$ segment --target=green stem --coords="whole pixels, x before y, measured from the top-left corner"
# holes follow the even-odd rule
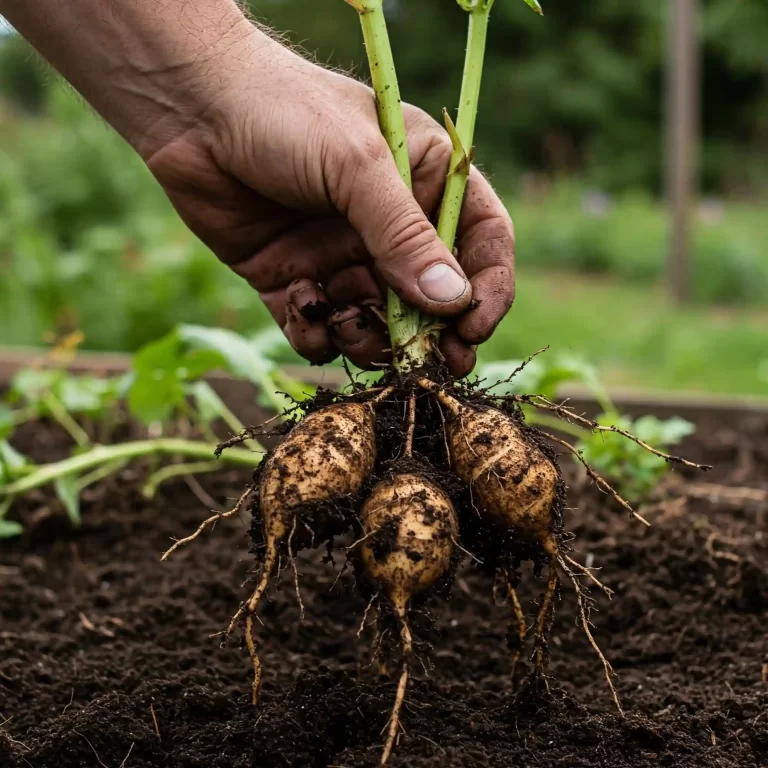
[[[489,16],[494,0],[472,0],[471,4],[466,1],[458,0],[461,7],[469,13],[468,36],[457,121],[454,128],[447,113],[443,113],[453,146],[437,227],[438,236],[449,249],[453,249],[472,159],[474,134],[477,114],[485,53]]]
[[[161,468],[152,474],[148,479],[142,491],[143,496],[147,499],[151,499],[155,496],[159,486],[171,479],[178,477],[212,472],[221,468],[217,461],[209,461],[207,462],[198,462],[175,464]]]
[[[58,398],[49,392],[43,396],[42,401],[56,421],[66,430],[79,447],[86,447],[92,444],[88,434],[83,429],[72,417]]]
[[[383,10],[383,0],[347,0],[359,13],[376,103],[380,129],[392,153],[400,175],[408,188],[412,187],[406,132],[396,71]],[[387,322],[393,349],[394,364],[397,370],[405,372],[426,362],[431,356],[431,343],[428,335],[420,332],[421,326],[430,322],[428,318],[422,318],[418,310],[408,307],[390,288],[387,301]]]
[[[129,459],[121,458],[98,467],[96,469],[80,478],[77,484],[77,489],[78,493],[90,486],[117,472],[125,466],[129,461]]]
[[[171,455],[210,460],[217,447],[213,444],[205,443],[173,438],[160,438],[153,440],[134,441],[112,446],[97,446],[84,453],[39,468],[34,472],[19,480],[0,488],[0,497],[20,494],[48,484],[68,475],[89,472],[105,463],[109,463],[123,459],[127,460],[149,456]],[[253,468],[261,462],[261,457],[243,449],[230,449],[222,454],[219,461],[228,464]]]

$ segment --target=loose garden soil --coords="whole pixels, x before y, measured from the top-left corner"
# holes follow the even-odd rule
[[[173,537],[191,532],[208,511],[184,482],[167,485],[152,503],[140,496],[144,468],[135,465],[108,482],[84,492],[82,529],[72,530],[50,492],[38,492],[18,503],[14,515],[27,524],[24,538],[0,544],[0,767],[5,768],[192,768],[376,766],[397,679],[380,678],[370,660],[371,634],[355,637],[366,605],[356,594],[351,568],[340,575],[344,556],[323,564],[322,553],[303,553],[299,563],[305,618],[301,624],[290,570],[260,611],[259,639],[264,672],[262,703],[256,710],[249,705],[251,672],[247,653],[235,643],[223,650],[211,635],[222,630],[249,589],[254,559],[248,552],[248,520],[225,521],[164,564],[158,559]],[[726,487],[768,490],[768,415],[701,420],[698,435],[683,447],[684,456],[716,465],[706,478],[675,472],[678,482],[645,511],[654,525],[646,531],[593,489],[580,487],[567,459],[562,460],[572,486],[565,525],[576,534],[576,557],[601,567],[601,579],[618,593],[612,601],[596,594],[595,637],[616,670],[626,718],[616,713],[599,662],[576,621],[574,592],[563,588],[551,639],[550,692],[513,689],[506,639],[510,610],[494,603],[490,578],[465,565],[448,600],[429,605],[435,626],[424,633],[402,719],[403,729],[392,765],[406,767],[633,768],[643,766],[747,768],[768,766],[768,506],[762,497],[695,486],[703,480]],[[54,426],[36,423],[20,431],[15,445],[41,462],[64,456],[67,442]],[[227,471],[199,479],[206,492],[222,505],[232,504],[249,482],[248,473]],[[544,584],[526,571],[522,593],[530,619]]]

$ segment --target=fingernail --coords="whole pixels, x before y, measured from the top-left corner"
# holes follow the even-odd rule
[[[331,313],[331,307],[324,299],[316,286],[308,285],[300,288],[291,293],[289,303],[293,304],[301,315],[310,322],[325,321]]]
[[[329,321],[329,326],[332,333],[337,339],[347,346],[355,346],[365,339],[365,330],[369,327],[369,322],[359,308],[351,307],[345,310],[339,311],[334,314]]]
[[[453,301],[461,297],[467,289],[467,281],[448,265],[444,263],[438,263],[426,270],[418,279],[418,285],[423,294],[433,301],[444,303]]]

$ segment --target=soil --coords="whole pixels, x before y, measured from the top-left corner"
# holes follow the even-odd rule
[[[301,623],[290,569],[261,608],[259,634],[264,683],[260,708],[249,706],[251,671],[247,653],[235,645],[222,649],[215,637],[250,590],[253,565],[246,519],[225,521],[165,564],[158,557],[172,538],[193,530],[208,511],[184,481],[166,486],[152,503],[140,496],[143,467],[135,466],[83,495],[83,528],[73,531],[50,493],[39,492],[18,503],[14,514],[27,524],[24,538],[0,544],[0,764],[1,768],[294,767],[376,766],[396,684],[370,664],[371,633],[356,637],[365,605],[340,554],[334,564],[321,562],[325,551],[302,552],[299,564],[305,619]],[[421,633],[419,655],[402,717],[403,730],[391,764],[395,766],[630,768],[649,766],[747,768],[768,766],[768,509],[757,493],[750,499],[694,485],[701,482],[768,490],[768,415],[704,419],[681,452],[716,468],[704,478],[678,471],[664,494],[644,511],[654,525],[646,530],[577,478],[564,459],[571,491],[564,516],[578,559],[601,566],[601,579],[617,592],[612,601],[597,593],[594,636],[613,665],[626,717],[617,714],[599,661],[577,623],[573,591],[563,588],[551,637],[550,692],[512,685],[507,640],[510,609],[494,602],[491,577],[465,565],[450,595],[427,606],[435,626]],[[62,456],[67,440],[52,425],[36,424],[22,430],[14,444],[40,461]],[[251,481],[247,470],[200,477],[204,490],[223,506],[231,504]],[[527,569],[520,590],[531,620],[545,583]]]

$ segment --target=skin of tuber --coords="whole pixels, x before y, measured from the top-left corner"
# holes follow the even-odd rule
[[[259,486],[259,504],[263,525],[268,558],[276,543],[283,540],[291,531],[297,510],[303,508],[353,495],[359,491],[376,458],[375,421],[374,410],[367,404],[347,403],[329,406],[306,416],[283,440],[267,459],[260,475]],[[317,544],[325,538],[322,531],[315,531]]]
[[[433,587],[449,568],[458,530],[457,516],[452,503],[446,494],[435,485],[416,474],[397,474],[379,483],[373,490],[362,510],[364,540],[361,545],[361,558],[366,575],[383,591],[398,617],[404,617],[410,597]]]
[[[241,616],[246,615],[245,638],[253,666],[252,704],[258,703],[263,669],[255,646],[254,615],[265,592],[280,556],[281,546],[285,543],[288,556],[293,565],[292,541],[301,521],[301,543],[313,546],[329,539],[336,531],[323,525],[323,520],[300,520],[302,510],[357,494],[376,460],[375,419],[373,409],[368,404],[348,403],[329,406],[307,415],[283,440],[265,462],[259,480],[259,504],[266,550],[261,577],[252,595],[231,620],[227,635],[232,630]],[[298,576],[294,569],[298,591]]]
[[[449,570],[458,532],[457,514],[451,501],[441,489],[418,474],[399,472],[378,483],[365,503],[362,511],[363,533],[360,556],[365,576],[385,596],[399,623],[403,657],[402,668],[395,700],[387,729],[388,733],[380,764],[387,765],[399,733],[399,717],[404,701],[409,675],[409,660],[414,646],[408,619],[408,605],[412,596],[434,587]]]
[[[496,408],[477,408],[463,403],[442,391],[437,395],[450,414],[446,424],[446,434],[452,468],[455,474],[470,487],[479,512],[486,522],[498,528],[514,528],[519,535],[526,540],[539,543],[548,555],[555,556],[559,550],[552,529],[551,511],[557,499],[560,475],[557,467],[512,417]]]

